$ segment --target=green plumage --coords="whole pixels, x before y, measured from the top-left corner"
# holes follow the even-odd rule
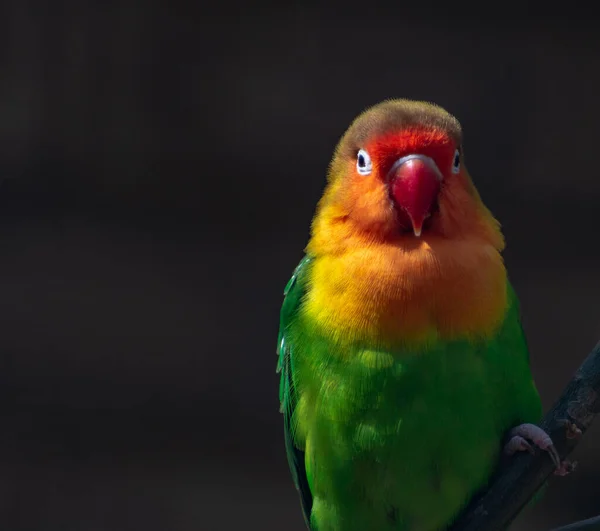
[[[432,531],[445,529],[474,493],[484,486],[495,466],[507,431],[522,422],[538,422],[542,415],[541,403],[530,372],[527,347],[519,319],[518,300],[508,284],[508,307],[504,321],[495,337],[490,340],[438,342],[416,352],[400,347],[393,352],[378,351],[374,345],[353,344],[344,356],[334,355],[340,346],[322,336],[301,310],[305,293],[309,286],[311,260],[304,258],[286,287],[281,316],[278,353],[281,375],[280,398],[285,427],[286,450],[295,485],[299,491],[307,524],[314,531],[370,531],[389,530]]]

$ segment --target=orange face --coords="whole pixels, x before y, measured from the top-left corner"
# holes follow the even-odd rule
[[[435,128],[413,127],[402,130],[387,132],[368,139],[362,147],[348,154],[339,153],[332,165],[330,186],[324,197],[324,203],[334,207],[331,216],[344,223],[350,222],[356,230],[365,234],[371,239],[388,240],[421,238],[430,235],[453,237],[475,230],[484,230],[487,224],[495,222],[481,201],[462,162],[461,146],[445,131]]]

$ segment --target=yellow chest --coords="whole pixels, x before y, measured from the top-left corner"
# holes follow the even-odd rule
[[[378,244],[350,249],[341,254],[316,257],[313,261],[310,284],[304,309],[305,316],[337,340],[364,341],[377,345],[408,343],[418,344],[436,339],[450,340],[461,337],[487,336],[493,333],[501,322],[506,309],[507,300],[506,271],[500,254],[493,246],[479,240],[471,241],[448,242],[440,238],[419,241],[409,248]]]

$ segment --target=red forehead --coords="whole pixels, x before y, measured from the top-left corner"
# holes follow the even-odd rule
[[[416,128],[386,133],[375,137],[367,144],[366,148],[372,158],[383,164],[389,161],[393,162],[397,158],[408,154],[417,153],[427,155],[438,161],[453,157],[454,150],[458,147],[448,133],[439,129],[431,129]]]

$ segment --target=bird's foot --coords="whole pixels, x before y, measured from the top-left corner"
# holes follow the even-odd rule
[[[560,466],[555,469],[554,475],[561,476],[565,476],[569,474],[575,470],[577,466],[577,461],[571,461],[567,459],[560,463]]]
[[[527,423],[513,428],[509,433],[509,439],[504,448],[504,453],[509,456],[514,454],[519,451],[527,451],[533,455],[534,451],[531,443],[549,454],[556,468],[554,472],[555,475],[564,476],[568,474],[574,470],[578,463],[567,460],[561,461],[558,452],[555,447],[551,438],[542,428],[533,424]],[[572,423],[568,421],[563,421],[567,430],[567,437],[571,438],[581,436],[581,431]]]
[[[578,439],[582,436],[582,432],[580,428],[574,423],[567,419],[563,419],[558,422],[566,429],[566,435],[567,439]]]
[[[574,423],[567,419],[564,419],[558,422],[565,428],[566,432],[566,439],[578,439],[582,436],[582,432],[580,428]],[[555,475],[564,476],[574,471],[577,465],[576,461],[565,460],[561,464],[561,466],[556,469],[554,473]]]

